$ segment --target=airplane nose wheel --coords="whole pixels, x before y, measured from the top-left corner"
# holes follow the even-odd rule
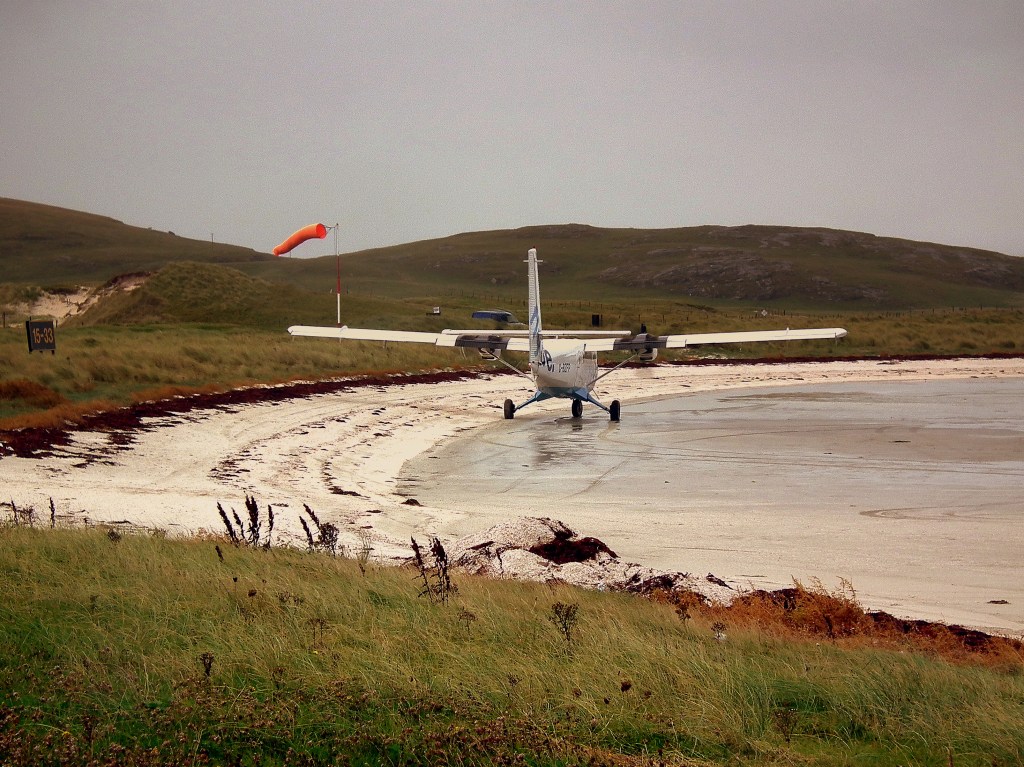
[[[572,400],[571,408],[572,418],[581,418],[583,409],[582,401],[577,399]]]
[[[610,405],[609,411],[610,417],[611,422],[618,422],[620,419],[620,404],[618,400],[613,400]]]
[[[515,407],[513,401],[510,399],[506,399],[503,406],[504,412],[504,419],[510,420],[514,418]]]

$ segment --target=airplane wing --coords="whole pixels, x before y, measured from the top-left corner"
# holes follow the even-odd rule
[[[656,336],[644,333],[630,336],[629,331],[595,331],[549,330],[543,332],[544,337],[555,341],[554,347],[566,347],[562,351],[581,345],[588,351],[631,351],[640,352],[668,348],[683,348],[696,345],[842,338],[848,334],[843,328],[820,328],[672,335]],[[287,331],[292,335],[367,341],[423,343],[446,347],[517,351],[529,351],[529,332],[518,330],[445,330],[438,333],[341,327],[291,326]],[[568,343],[576,338],[580,343]]]
[[[341,327],[297,326],[287,328],[290,335],[353,340],[433,344],[437,346],[518,351],[529,351],[529,330],[494,330],[468,329],[458,330],[446,329],[438,333]],[[541,333],[546,339],[575,339],[580,338],[623,339],[631,335],[629,330],[613,331],[546,330]]]
[[[288,328],[288,332],[294,336],[304,336],[353,340],[407,342],[436,344],[440,334],[424,332],[383,330],[352,328],[345,326],[335,327],[305,326],[297,325]]]
[[[341,327],[299,326],[288,327],[288,332],[294,336],[304,336],[350,340],[414,343],[424,343],[442,347],[472,348],[494,350],[529,351],[529,336],[510,335],[513,331],[462,330],[458,331],[445,330],[439,333]]]
[[[655,349],[676,348],[684,348],[697,345],[827,339],[837,339],[848,335],[844,328],[815,328],[813,329],[792,329],[765,331],[749,331],[716,333],[680,334],[657,336],[644,333],[627,338],[585,341],[586,351],[647,351]]]

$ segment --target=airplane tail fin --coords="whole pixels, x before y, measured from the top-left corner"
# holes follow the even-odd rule
[[[532,247],[528,252],[528,303],[530,342],[529,362],[533,363],[541,358],[543,353],[541,313],[540,308],[537,250]]]

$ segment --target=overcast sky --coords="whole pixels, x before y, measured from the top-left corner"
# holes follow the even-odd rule
[[[0,194],[112,216],[131,224],[269,250],[294,230],[311,222],[340,223],[341,252],[478,230],[572,222],[604,226],[653,227],[753,223],[832,227],[1024,254],[1024,2],[943,2],[386,2],[106,2],[99,0],[3,0],[0,11]],[[297,255],[334,253],[331,238],[302,246]]]

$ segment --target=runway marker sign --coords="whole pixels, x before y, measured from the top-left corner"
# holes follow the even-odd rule
[[[40,352],[51,351],[54,355],[56,350],[55,331],[55,322],[52,320],[27,320],[26,325],[29,352],[40,351]]]

